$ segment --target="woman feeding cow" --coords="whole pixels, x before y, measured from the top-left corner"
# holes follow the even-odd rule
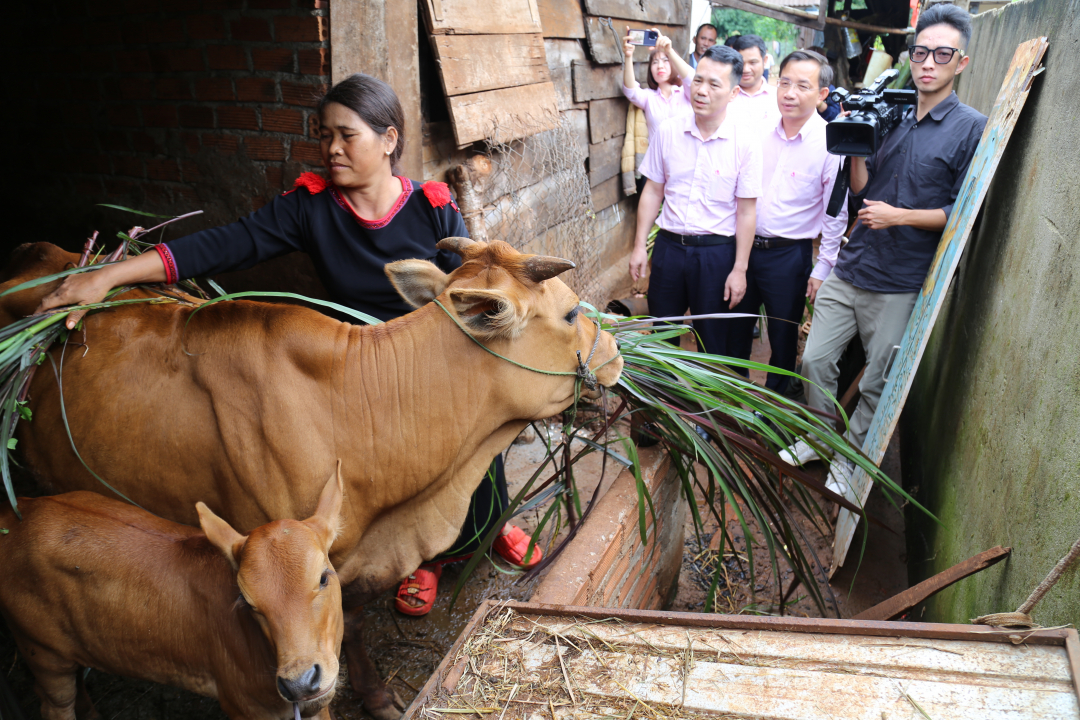
[[[328,177],[306,172],[296,180],[296,186],[245,219],[158,245],[155,253],[147,253],[91,273],[69,276],[55,292],[44,298],[39,309],[99,302],[116,286],[166,282],[242,269],[295,250],[308,253],[333,301],[387,321],[412,311],[383,271],[388,263],[408,259],[428,259],[448,273],[462,263],[456,254],[436,248],[436,243],[447,237],[467,237],[466,227],[445,183],[421,183],[393,174],[404,147],[404,117],[398,97],[385,82],[357,73],[334,86],[319,103],[320,147]],[[401,583],[396,600],[397,609],[411,615],[423,615],[432,609],[442,562],[469,555],[509,504],[501,460],[498,456],[475,493],[459,540],[442,559],[418,569]],[[529,568],[541,560],[541,552],[521,529],[507,524],[493,546],[506,561]],[[72,329],[84,313],[71,313],[66,325]]]

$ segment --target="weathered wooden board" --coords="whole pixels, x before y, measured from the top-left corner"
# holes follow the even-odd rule
[[[575,103],[573,96],[572,64],[575,60],[586,62],[586,53],[580,42],[576,40],[554,39],[545,38],[544,43],[551,81],[555,84],[558,108],[561,111],[573,108],[578,109],[587,109],[587,104]]]
[[[673,0],[669,2],[662,2],[655,0],[644,2],[637,0],[585,0],[586,11],[589,15],[636,20],[657,24],[678,25],[688,25],[690,18],[690,0]]]
[[[585,32],[580,0],[537,0],[544,38],[585,38]]]
[[[542,33],[540,18],[536,0],[490,0],[481,4],[470,0],[424,0],[422,4],[428,31],[432,34],[495,34]]]
[[[690,34],[691,30],[686,26],[663,25],[633,20],[613,20],[613,26],[619,37],[616,38],[606,24],[600,22],[600,18],[589,16],[585,18],[586,36],[591,58],[597,64],[621,64],[623,60],[622,39],[628,26],[633,29],[648,29],[655,28],[672,40],[674,50],[685,58],[688,52]],[[651,48],[642,46],[636,49],[633,57],[634,63],[647,62]]]
[[[624,137],[620,135],[597,144],[591,144],[589,148],[589,168],[590,186],[594,187],[611,178],[619,175],[621,167],[621,151]]]
[[[562,111],[562,115],[567,121],[575,142],[575,147],[583,163],[588,156],[589,144],[589,133],[588,112],[584,109],[573,109]]]
[[[773,720],[878,720],[882,718],[948,718],[952,720],[1078,720],[1080,703],[1071,670],[1077,648],[1075,629],[1035,631],[1015,646],[1004,633],[980,630],[973,626],[733,616],[617,610],[489,601],[484,603],[403,717],[448,717],[446,713],[487,706],[509,717],[530,717],[533,713],[559,720],[625,717],[769,718]]]
[[[593,211],[599,211],[616,204],[622,198],[621,185],[621,172],[613,177],[591,188],[592,195]]]
[[[894,431],[920,362],[929,341],[935,320],[943,304],[953,276],[999,162],[1025,103],[1034,77],[1048,46],[1047,38],[1034,38],[1018,46],[987,122],[985,130],[939,243],[936,255],[915,305],[862,449],[872,461],[880,463]],[[833,574],[844,561],[854,535],[859,516],[842,509],[837,520],[834,548]],[[864,506],[873,485],[864,471],[857,468],[850,481],[857,503]]]
[[[489,90],[548,82],[550,78],[543,39],[539,33],[507,35],[433,35],[436,57],[439,62],[445,95],[452,96],[480,92]]]
[[[629,101],[622,97],[590,101],[588,114],[590,139],[591,144],[599,143],[617,135],[624,135],[626,131],[626,121],[629,105]]]
[[[455,136],[458,147],[490,137],[499,129],[498,139],[504,141],[523,137],[556,127],[559,123],[554,86],[551,82],[495,90],[448,98]]]
[[[622,96],[622,66],[614,66],[596,67],[586,61],[573,61],[573,93],[575,102],[585,102],[593,100],[618,97]],[[635,77],[639,83],[644,83],[647,66],[643,63],[634,65]]]

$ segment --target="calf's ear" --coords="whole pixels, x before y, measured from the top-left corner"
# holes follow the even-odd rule
[[[341,509],[343,501],[343,483],[341,475],[341,460],[338,458],[336,470],[330,477],[322,490],[316,510],[313,516],[303,522],[308,525],[319,535],[322,540],[324,551],[328,553],[341,528]]]
[[[385,272],[400,295],[413,307],[418,308],[430,302],[444,291],[449,282],[449,276],[432,263],[425,260],[408,259],[392,262],[385,266]]]
[[[517,303],[504,291],[493,289],[481,289],[457,288],[450,291],[450,298],[461,321],[473,336],[479,339],[515,338],[525,326],[524,313]]]
[[[210,542],[223,553],[235,570],[239,570],[239,557],[247,538],[236,531],[229,524],[214,513],[203,502],[198,502],[196,506],[201,528]]]

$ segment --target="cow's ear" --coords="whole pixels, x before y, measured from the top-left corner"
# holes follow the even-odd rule
[[[385,266],[385,272],[400,295],[413,307],[418,308],[429,303],[444,291],[449,282],[449,276],[432,263],[425,260],[408,259],[392,262]]]
[[[525,323],[523,318],[524,314],[513,300],[505,293],[499,290],[485,289],[454,288],[449,294],[459,317],[471,334],[478,338],[514,338],[523,328]]]
[[[208,540],[223,553],[235,570],[239,570],[239,558],[247,538],[236,531],[229,524],[214,513],[203,502],[198,502],[196,507],[199,518],[200,525]]]
[[[340,515],[343,499],[343,483],[341,475],[341,460],[338,458],[336,471],[330,476],[323,489],[314,515],[305,521],[321,538],[325,552],[329,552],[330,548],[340,532],[341,522]]]

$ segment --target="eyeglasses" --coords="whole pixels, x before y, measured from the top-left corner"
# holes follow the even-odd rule
[[[941,65],[948,64],[952,59],[954,54],[959,53],[962,59],[965,55],[963,50],[957,48],[947,47],[940,47],[932,50],[924,46],[916,45],[908,47],[910,61],[913,63],[922,63],[932,52],[934,57],[934,63]]]
[[[786,79],[781,79],[778,84],[778,89],[784,91],[788,90],[793,87],[802,93],[806,93],[816,89],[805,82],[793,83]]]

